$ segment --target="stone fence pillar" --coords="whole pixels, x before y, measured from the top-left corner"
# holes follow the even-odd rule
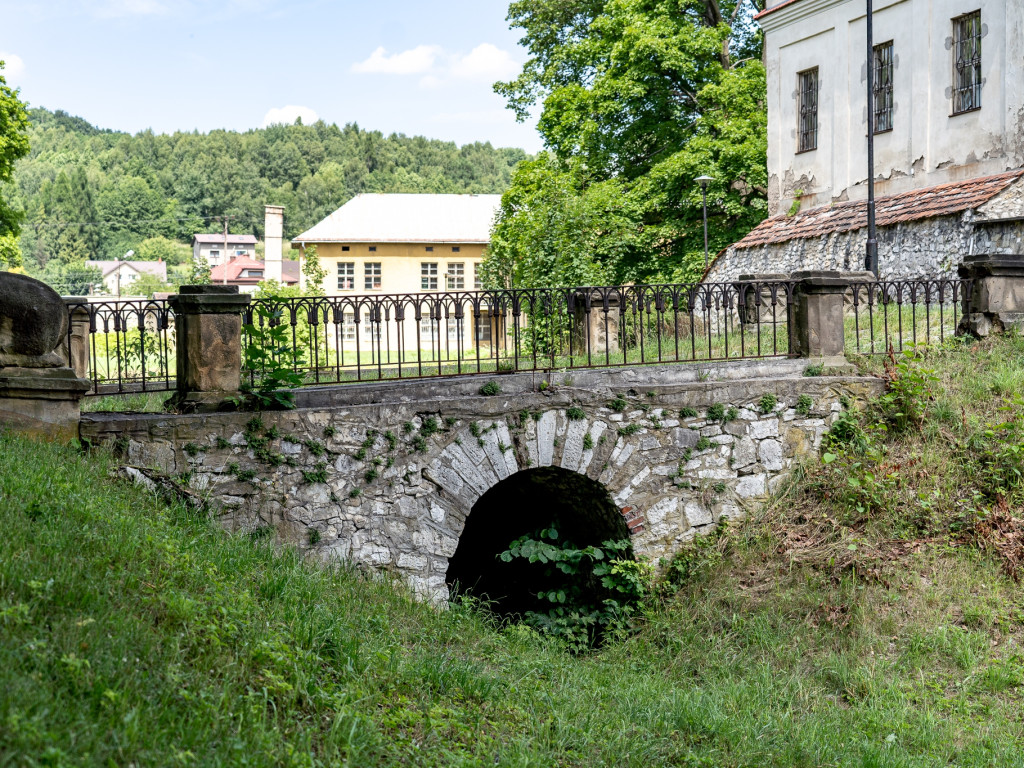
[[[573,349],[575,354],[614,354],[619,352],[619,333],[622,297],[618,289],[595,289],[579,289],[572,298],[573,328]]]
[[[845,342],[844,321],[844,301],[847,293],[857,280],[854,276],[835,271],[796,271],[791,278],[797,282],[794,293],[794,307],[789,331],[791,352],[800,357],[811,358],[816,362],[830,368],[848,366],[844,353]]]
[[[68,364],[79,378],[90,379],[90,313],[86,307],[87,297],[71,296],[62,297],[68,309],[69,319],[69,329],[67,335],[62,339],[61,344],[57,351]]]
[[[964,294],[964,314],[957,332],[982,337],[1011,330],[1024,334],[1024,255],[1005,255],[981,254],[967,257],[958,270],[960,278],[973,280],[970,292]]]
[[[170,403],[179,410],[192,412],[217,410],[227,398],[239,392],[241,380],[241,314],[251,300],[248,295],[239,293],[237,286],[213,285],[181,286],[179,293],[167,299],[175,317],[177,356],[177,390]]]
[[[741,325],[756,325],[763,319],[772,319],[773,298],[770,286],[763,285],[766,282],[790,280],[790,275],[786,273],[765,273],[761,274],[740,274],[733,287],[742,301],[738,309]],[[777,322],[785,322],[787,315],[788,298],[784,288],[779,286],[774,297],[774,316]]]

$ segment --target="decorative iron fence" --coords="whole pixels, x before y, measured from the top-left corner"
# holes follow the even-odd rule
[[[176,381],[176,350],[173,314],[166,300],[149,299],[94,302],[67,300],[70,321],[67,341],[62,347],[71,366],[79,375],[92,381],[91,395],[97,395],[174,390]]]
[[[704,361],[789,355],[788,322],[794,282],[775,280],[744,283],[654,285],[429,293],[268,299],[254,300],[245,313],[244,346],[261,343],[262,329],[285,325],[298,357],[284,361],[311,384],[337,382]],[[249,373],[253,382],[259,372]]]
[[[940,343],[957,334],[957,327],[962,317],[970,312],[972,280],[940,277],[899,280],[866,281],[854,283],[847,292],[845,327],[847,352],[863,355],[886,354],[890,345],[899,353],[908,345]]]

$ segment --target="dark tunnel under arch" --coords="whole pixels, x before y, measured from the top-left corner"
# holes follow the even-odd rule
[[[536,593],[542,588],[552,588],[540,580],[539,568],[522,561],[502,562],[497,557],[517,538],[551,527],[557,528],[561,539],[566,539],[581,547],[600,546],[604,541],[629,539],[629,530],[623,517],[604,486],[584,475],[557,466],[523,470],[501,481],[479,498],[468,516],[455,553],[450,559],[446,580],[456,594],[468,594],[487,601],[492,611],[504,617],[514,617],[539,608]]]

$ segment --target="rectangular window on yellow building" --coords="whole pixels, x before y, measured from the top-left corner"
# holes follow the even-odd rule
[[[354,290],[355,286],[355,276],[354,262],[339,262],[337,272],[337,288],[340,290]]]
[[[482,290],[482,280],[480,272],[480,263],[474,263],[473,267],[474,275],[474,290]]]
[[[448,263],[447,267],[446,282],[447,290],[460,290],[464,289],[464,263],[459,262],[457,263]]]
[[[364,266],[364,288],[367,290],[377,290],[381,289],[382,281],[381,282],[382,271],[380,262],[366,262]]]
[[[430,290],[436,290],[438,286],[438,264],[435,262],[425,262],[421,264],[421,290],[427,291]]]

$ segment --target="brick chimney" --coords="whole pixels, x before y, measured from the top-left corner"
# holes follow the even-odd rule
[[[265,239],[264,276],[266,280],[282,281],[282,252],[283,218],[284,206],[265,205]]]

